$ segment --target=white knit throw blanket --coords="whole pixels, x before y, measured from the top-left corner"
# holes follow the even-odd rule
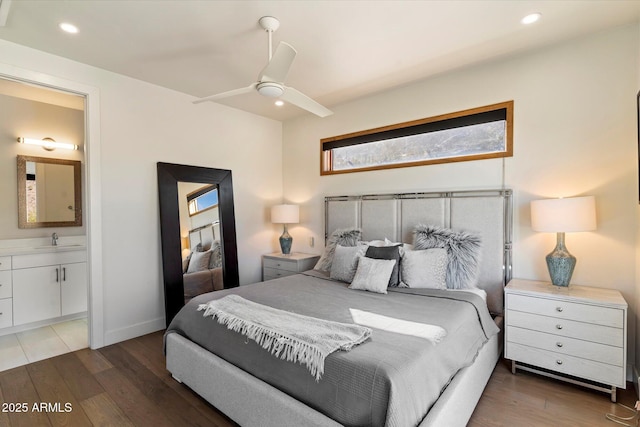
[[[337,350],[348,351],[354,346],[362,343],[370,337],[371,329],[360,325],[340,323],[306,316],[270,307],[247,300],[237,295],[228,295],[223,298],[199,305],[198,311],[205,310],[204,317],[211,316],[231,330],[241,333],[257,343],[272,354],[284,360],[305,364],[318,382],[324,371],[324,360],[328,355]]]

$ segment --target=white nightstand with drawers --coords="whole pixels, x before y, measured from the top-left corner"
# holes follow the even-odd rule
[[[300,253],[292,253],[288,255],[285,255],[281,253],[271,253],[273,254],[263,255],[263,281],[265,281],[296,274],[312,269],[320,258],[320,255],[315,255]]]
[[[627,318],[627,303],[617,290],[580,286],[558,287],[546,282],[513,279],[505,289],[505,358],[512,360],[512,371],[515,375],[517,368],[610,393],[612,402],[616,402],[616,388],[626,388]]]

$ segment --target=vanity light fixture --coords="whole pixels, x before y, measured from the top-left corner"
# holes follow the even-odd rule
[[[58,148],[73,150],[78,150],[78,146],[74,144],[68,143],[57,142],[51,138],[44,138],[40,140],[29,138],[19,137],[18,140],[19,143],[42,146],[46,151],[52,151]]]

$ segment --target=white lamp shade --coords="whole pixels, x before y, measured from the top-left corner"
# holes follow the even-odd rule
[[[283,204],[281,205],[276,205],[271,208],[271,222],[278,224],[294,224],[299,222],[299,205]]]
[[[591,196],[580,197],[553,199],[536,200],[531,202],[531,220],[533,230],[541,232],[569,232],[590,231],[596,229],[596,219],[595,198]]]

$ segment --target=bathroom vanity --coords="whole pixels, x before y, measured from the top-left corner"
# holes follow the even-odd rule
[[[11,241],[14,247],[5,247],[10,243],[0,240],[0,335],[6,334],[64,320],[85,316],[87,309],[87,256],[84,236],[66,238],[65,242],[60,242],[56,245],[44,244],[38,239],[23,239]]]

